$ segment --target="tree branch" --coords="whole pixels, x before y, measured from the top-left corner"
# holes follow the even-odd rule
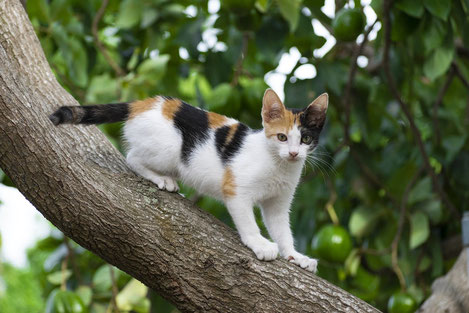
[[[344,128],[344,132],[345,140],[348,145],[350,144],[350,126],[351,104],[351,92],[356,73],[358,67],[357,62],[358,57],[361,55],[364,48],[368,40],[368,36],[374,27],[377,21],[377,18],[368,28],[364,33],[363,40],[360,45],[356,46],[352,57],[348,79],[344,94],[343,100],[343,104],[345,112]]]
[[[129,171],[123,158],[96,127],[70,126],[54,127],[47,117],[59,105],[77,105],[76,101],[58,84],[49,67],[30,23],[19,0],[5,0],[0,2],[0,166],[15,183],[19,189],[43,215],[73,240],[142,282],[176,305],[183,312],[379,312],[371,306],[320,278],[284,260],[265,262],[257,260],[251,251],[242,245],[236,233],[224,224],[179,195],[158,191],[154,185]]]
[[[107,7],[109,0],[103,0],[101,6],[95,16],[92,22],[92,32],[94,40],[98,49],[103,55],[107,62],[113,69],[117,76],[120,77],[125,75],[125,71],[114,61],[107,51],[104,45],[99,38],[98,33],[98,26],[101,19]]]
[[[432,285],[432,295],[425,301],[417,312],[418,313],[438,313],[442,312],[461,313],[469,312],[469,297],[466,296],[469,294],[469,283],[468,262],[469,248],[464,248],[460,254],[456,262],[451,269],[446,275],[435,280]]]
[[[409,107],[402,99],[394,80],[390,68],[389,59],[389,55],[391,43],[391,21],[390,16],[392,4],[392,0],[385,0],[383,5],[384,21],[383,25],[384,29],[384,39],[385,43],[384,47],[383,64],[385,75],[388,81],[388,85],[394,97],[398,102],[407,119],[423,160],[425,168],[432,181],[433,187],[444,203],[451,211],[455,218],[460,218],[460,214],[449,199],[440,184],[437,176],[433,170],[419,130],[414,120]]]
[[[433,124],[435,135],[435,140],[438,146],[440,144],[441,140],[441,132],[439,126],[438,115],[438,111],[441,104],[443,100],[443,98],[451,83],[455,75],[455,73],[454,66],[452,66],[449,71],[448,75],[444,84],[441,88],[438,94],[437,99],[434,103],[433,108]]]

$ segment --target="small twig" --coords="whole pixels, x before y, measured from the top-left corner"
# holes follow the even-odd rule
[[[109,0],[103,0],[101,6],[95,16],[92,22],[92,33],[95,43],[97,47],[103,55],[107,62],[113,69],[118,77],[124,76],[125,72],[110,56],[107,51],[104,45],[99,38],[98,33],[98,26],[101,19],[105,11],[108,4]]]
[[[68,261],[69,255],[67,254],[62,262],[61,267],[61,290],[65,291],[66,289],[66,283],[67,279],[65,273],[67,269],[68,265]]]
[[[112,303],[115,312],[120,313],[120,311],[117,305],[117,301],[116,300],[118,293],[118,289],[115,276],[114,270],[112,265],[109,265],[110,270],[110,274],[112,285]]]
[[[72,268],[76,278],[79,282],[82,282],[80,272],[77,265],[75,261],[75,254],[73,249],[70,244],[70,241],[68,237],[64,236],[64,241],[70,261]]]
[[[389,59],[389,55],[391,43],[391,25],[390,12],[392,4],[392,0],[384,0],[383,8],[384,16],[384,44],[383,67],[385,75],[388,81],[388,85],[393,96],[397,100],[409,123],[412,132],[423,160],[425,168],[432,181],[433,188],[439,195],[441,199],[450,210],[456,219],[460,219],[460,214],[449,199],[441,186],[435,173],[431,165],[429,157],[427,153],[419,130],[415,122],[408,105],[403,101],[393,78],[390,68]]]
[[[458,55],[464,57],[469,58],[469,49],[465,48],[462,43],[458,43],[456,46],[456,50]]]
[[[455,75],[455,71],[453,66],[452,66],[448,74],[448,76],[444,84],[440,90],[438,94],[437,99],[434,103],[433,108],[433,124],[435,135],[435,140],[437,145],[439,145],[441,141],[441,133],[439,128],[438,113],[439,108],[443,100],[443,98],[451,83]]]
[[[350,125],[351,103],[351,99],[350,99],[352,87],[354,82],[355,77],[358,66],[357,65],[357,58],[361,55],[364,48],[367,42],[369,34],[374,27],[377,21],[377,18],[370,27],[364,32],[364,36],[363,40],[360,45],[355,47],[355,50],[351,60],[350,69],[343,99],[343,105],[345,113],[344,128],[344,134],[346,143],[349,144],[350,138],[349,129]]]
[[[404,276],[398,264],[398,246],[404,226],[407,208],[407,200],[410,192],[413,186],[420,175],[423,169],[419,169],[409,182],[406,187],[401,200],[400,212],[397,231],[391,245],[391,252],[392,266],[393,270],[398,278],[402,290],[405,291],[406,289],[406,285]]]
[[[456,75],[461,81],[468,90],[469,90],[469,82],[464,76],[460,70],[456,63],[452,63],[452,67]]]
[[[325,206],[326,210],[328,213],[334,225],[339,225],[339,219],[334,209],[334,203],[335,203],[337,199],[337,195],[334,184],[328,176],[326,179],[326,183],[328,188],[330,192],[330,195],[328,200]]]
[[[389,246],[388,248],[381,250],[372,249],[366,248],[359,248],[359,253],[362,254],[369,254],[373,255],[380,256],[387,254],[391,252],[391,248]]]
[[[235,66],[233,77],[233,78],[230,84],[232,87],[237,86],[239,79],[239,78],[244,71],[243,70],[243,63],[246,56],[248,47],[249,39],[249,33],[244,31],[243,36],[243,37],[241,53],[239,57]]]

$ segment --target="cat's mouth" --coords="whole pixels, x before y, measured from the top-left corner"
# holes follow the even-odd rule
[[[292,162],[296,162],[300,160],[300,158],[296,156],[294,157],[289,156],[289,157],[286,158],[288,161],[294,163]]]

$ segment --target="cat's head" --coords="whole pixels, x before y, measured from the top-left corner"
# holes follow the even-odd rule
[[[275,153],[282,159],[287,160],[292,162],[296,161],[305,160],[309,152],[313,150],[318,143],[319,135],[324,125],[328,103],[328,97],[327,93],[322,94],[304,109],[290,109],[286,108],[275,92],[271,89],[267,89],[263,97],[262,116],[264,131],[271,149]]]

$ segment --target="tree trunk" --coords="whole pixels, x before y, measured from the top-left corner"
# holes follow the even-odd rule
[[[127,167],[122,156],[96,127],[72,126],[54,127],[47,116],[61,105],[77,105],[76,101],[57,82],[49,67],[38,40],[19,0],[0,0],[0,166],[32,204],[49,220],[73,240],[139,280],[173,303],[184,312],[379,312],[375,308],[322,279],[283,260],[268,262],[258,261],[250,250],[244,247],[234,231],[210,215],[179,195],[158,191],[153,184],[133,174]]]

